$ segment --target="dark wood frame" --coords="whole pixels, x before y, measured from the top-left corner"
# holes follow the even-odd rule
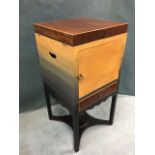
[[[54,93],[52,89],[48,87],[48,86],[44,81],[44,87],[46,103],[47,107],[48,115],[49,119],[52,120],[61,121],[67,123],[73,130],[74,144],[74,148],[75,152],[78,152],[79,150],[80,139],[84,130],[91,126],[98,125],[112,125],[114,121],[115,110],[116,106],[117,99],[118,89],[114,92],[103,98],[98,102],[92,105],[94,106],[104,101],[111,96],[112,98],[110,113],[109,120],[104,120],[95,118],[91,116],[86,112],[86,110],[92,107],[89,107],[84,110],[80,112],[78,110],[78,104],[76,104],[75,109],[73,109],[67,106],[61,102],[62,105],[66,107],[69,111],[70,113],[69,115],[61,116],[54,116],[52,113],[51,105],[50,100],[50,95],[54,96],[53,95],[53,93]]]

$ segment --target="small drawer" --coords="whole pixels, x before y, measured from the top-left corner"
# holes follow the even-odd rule
[[[100,89],[88,95],[84,98],[80,100],[79,105],[79,111],[82,111],[86,109],[87,107],[88,109],[90,105],[91,106],[96,103],[102,100],[106,97],[110,95],[111,94],[112,94],[117,91],[118,85],[118,81],[116,81],[112,83],[104,87],[103,87]]]

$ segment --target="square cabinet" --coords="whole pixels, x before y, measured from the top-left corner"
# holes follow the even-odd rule
[[[34,23],[35,35],[36,42],[38,54],[40,62],[41,71],[43,78],[44,82],[53,93],[53,96],[61,102],[67,107],[74,110],[83,111],[92,106],[96,103],[109,96],[117,92],[119,83],[120,70],[123,58],[127,35],[127,23],[85,18],[75,18],[77,19],[72,19],[56,21],[52,22],[40,22]]]

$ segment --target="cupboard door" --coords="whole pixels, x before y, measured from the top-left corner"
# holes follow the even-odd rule
[[[116,36],[105,39],[100,40],[97,44],[94,42],[90,43],[93,45],[91,47],[89,46],[84,49],[79,51],[78,53],[79,77],[80,75],[79,82],[79,98],[80,98],[103,86],[119,78],[119,72],[124,50],[126,39],[126,34],[123,34]]]

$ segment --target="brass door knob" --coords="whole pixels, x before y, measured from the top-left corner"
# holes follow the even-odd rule
[[[81,74],[80,74],[77,76],[78,80],[83,80],[84,78],[85,77]]]

